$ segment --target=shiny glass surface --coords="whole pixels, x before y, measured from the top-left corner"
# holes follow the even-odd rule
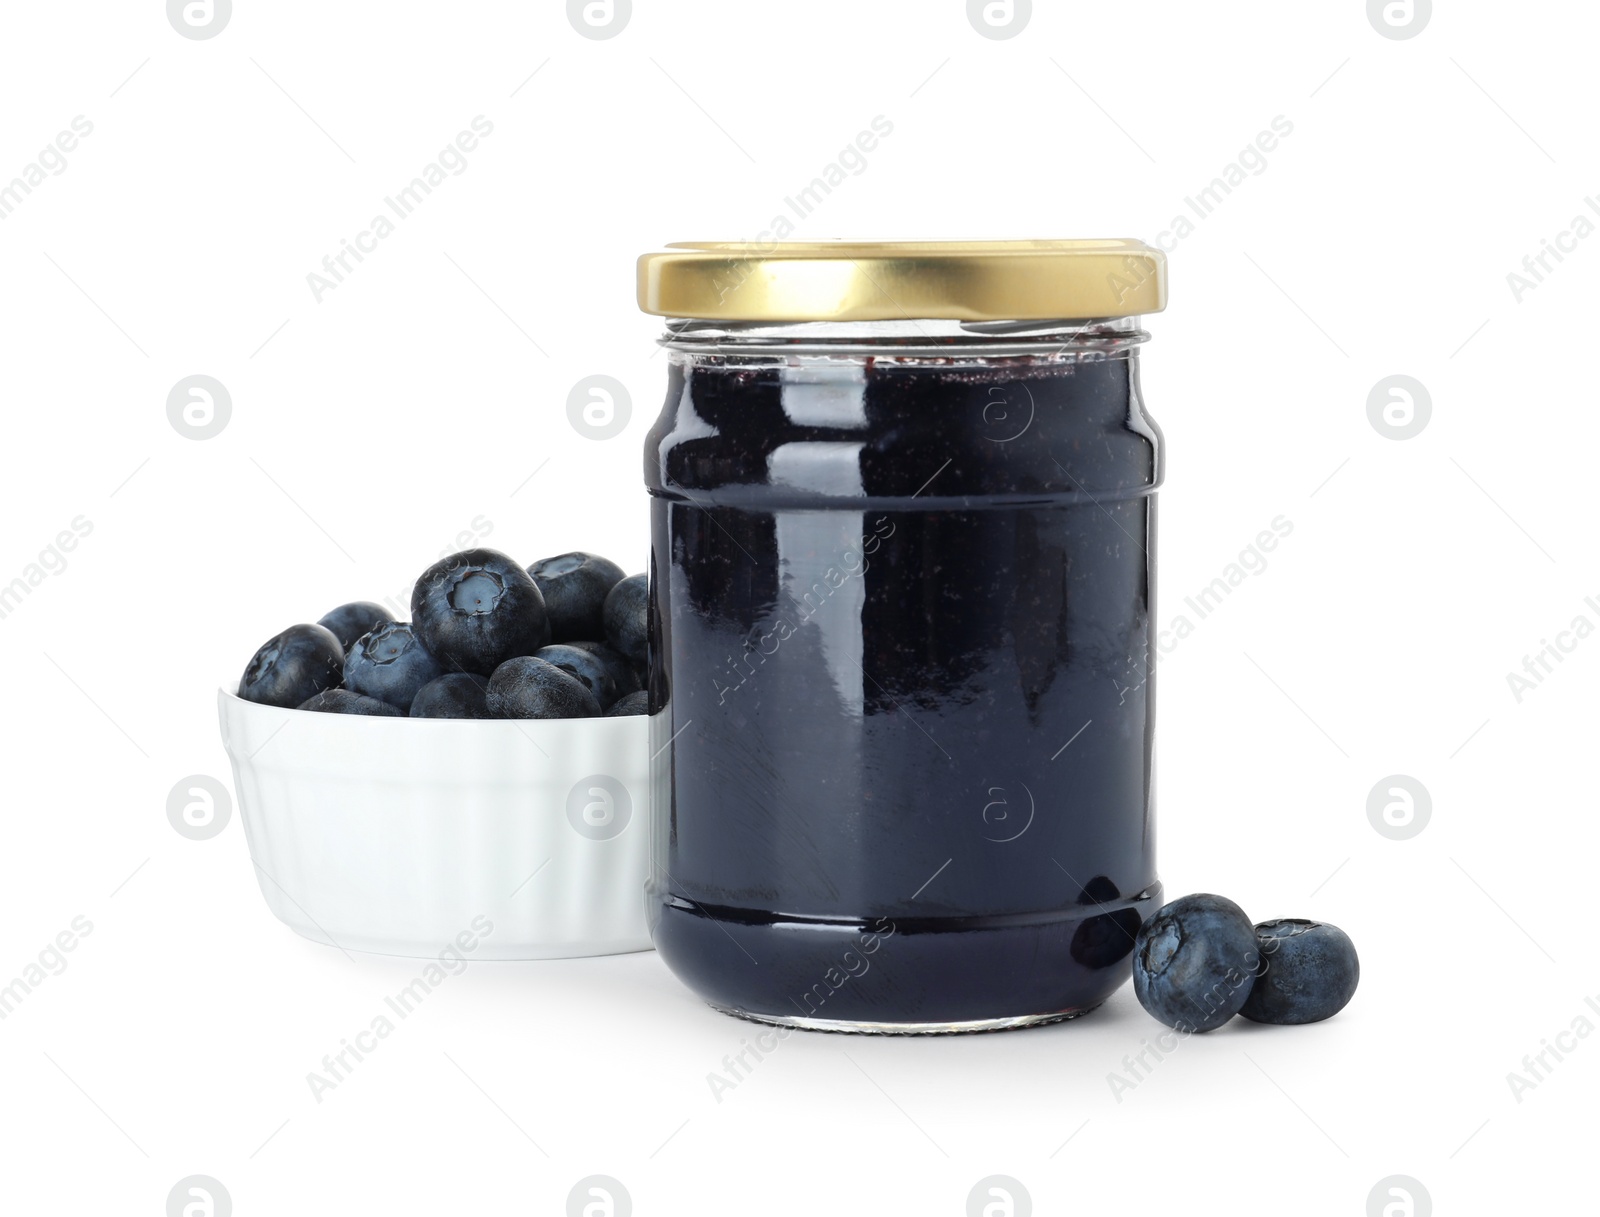
[[[1092,1008],[1126,979],[1133,932],[1161,900],[1154,862],[1152,618],[1161,437],[1139,398],[1136,327],[968,327],[833,327],[823,342],[804,325],[710,338],[675,326],[667,402],[647,441],[645,474],[652,497],[653,933],[662,959],[706,1000],[733,1013],[841,1030],[940,1030],[1043,1021]]]

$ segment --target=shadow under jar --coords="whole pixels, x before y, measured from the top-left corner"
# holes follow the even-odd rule
[[[716,1009],[764,1022],[835,1031],[918,1033],[998,1029],[1054,1021],[1091,1010],[1127,979],[1135,931],[1162,900],[1153,851],[1153,594],[1161,435],[1144,410],[1138,378],[1139,315],[1165,306],[1164,256],[1131,240],[1042,242],[673,246],[639,260],[640,307],[667,318],[670,385],[643,462],[651,499],[652,937],[667,966]]]

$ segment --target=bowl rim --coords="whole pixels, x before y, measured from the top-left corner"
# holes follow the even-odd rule
[[[225,683],[218,686],[218,704],[222,711],[243,714],[307,716],[320,721],[359,721],[375,724],[391,724],[398,721],[430,725],[407,729],[426,730],[467,730],[482,731],[492,724],[502,730],[513,729],[526,736],[528,729],[551,732],[571,730],[574,724],[619,723],[626,724],[638,720],[649,722],[650,714],[608,717],[604,715],[589,717],[549,719],[518,718],[514,719],[471,719],[413,718],[406,714],[390,716],[342,714],[327,714],[301,710],[296,707],[279,707],[242,698]]]

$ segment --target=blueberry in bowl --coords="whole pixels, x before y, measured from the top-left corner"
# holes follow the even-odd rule
[[[604,718],[644,715],[648,714],[648,694],[643,691],[636,691],[618,699],[605,711]]]
[[[456,672],[438,677],[422,687],[417,693],[410,706],[409,716],[415,718],[466,719],[487,719],[493,717],[488,710],[486,697],[488,680],[480,674]]]
[[[647,654],[648,638],[647,606],[648,584],[647,575],[642,573],[627,577],[616,584],[607,595],[604,605],[603,614],[605,638],[609,644],[636,665],[644,663]]]
[[[603,609],[607,595],[625,576],[625,572],[614,563],[602,557],[579,551],[537,560],[527,569],[543,595],[551,630],[551,640],[556,643],[601,637],[603,631]]]
[[[427,650],[439,659],[445,669],[490,675],[510,657],[530,655],[550,641],[550,626],[541,591],[525,569],[505,554],[488,548],[474,548],[444,557],[426,570],[414,586],[411,603],[413,628]]]
[[[561,645],[587,651],[597,657],[603,664],[613,680],[618,699],[639,691],[644,687],[639,674],[638,666],[604,641],[576,640]]]
[[[489,680],[487,701],[490,712],[497,718],[549,719],[598,717],[601,713],[599,703],[576,677],[550,663],[532,656],[512,657],[497,668]]]
[[[616,681],[604,659],[588,650],[561,644],[553,644],[535,652],[534,657],[551,664],[579,680],[595,699],[603,712],[618,698]]]
[[[378,626],[357,640],[345,659],[344,682],[346,689],[387,702],[403,713],[408,711],[417,692],[426,684],[443,674],[444,669],[418,638],[412,626],[401,622],[388,622]]]
[[[332,610],[321,618],[318,623],[331,631],[338,639],[346,652],[363,635],[380,625],[394,620],[393,615],[383,606],[369,601],[361,601],[344,604]]]
[[[381,717],[400,717],[401,711],[384,701],[345,689],[336,688],[324,690],[300,705],[297,709],[314,712]]]
[[[298,624],[288,628],[261,646],[249,662],[237,689],[238,696],[248,701],[293,709],[325,689],[339,687],[343,678],[344,653],[337,637],[323,625]]]

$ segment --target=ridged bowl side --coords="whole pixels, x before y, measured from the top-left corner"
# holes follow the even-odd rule
[[[274,914],[304,937],[343,948],[417,957],[435,957],[464,932],[476,938],[473,959],[526,959],[595,955],[650,949],[643,896],[648,863],[649,720],[644,716],[611,719],[486,721],[388,719],[303,712],[248,703],[223,689],[218,698],[223,741],[232,764],[240,813],[262,893]]]

